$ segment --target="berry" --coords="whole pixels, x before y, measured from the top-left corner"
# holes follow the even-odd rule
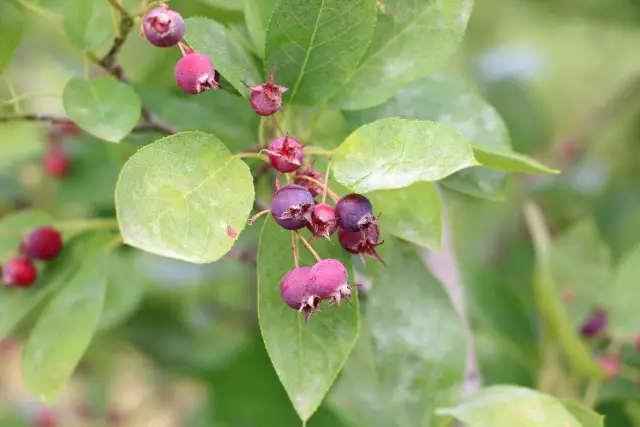
[[[615,354],[602,354],[597,356],[597,361],[601,369],[606,373],[608,377],[612,377],[616,376],[619,372],[620,368],[620,359],[619,355]]]
[[[293,172],[299,168],[303,159],[303,147],[297,140],[287,135],[287,136],[276,139],[271,142],[267,151],[271,165],[280,172],[285,173]]]
[[[310,292],[308,287],[309,275],[312,267],[300,267],[292,270],[286,273],[282,280],[280,289],[282,298],[287,305],[294,309],[305,313],[305,324],[313,312],[318,311],[318,305],[321,299]]]
[[[144,35],[151,44],[160,47],[168,47],[176,45],[182,40],[185,32],[185,25],[182,16],[177,12],[167,7],[159,7],[148,12],[143,21],[142,25]]]
[[[191,94],[198,94],[211,89],[217,89],[219,86],[215,79],[215,71],[212,62],[206,55],[190,50],[187,54],[180,59],[176,65],[175,72],[176,81],[181,89],[185,92]]]
[[[26,238],[24,242],[24,249],[27,256],[34,259],[48,261],[57,257],[61,252],[63,244],[62,237],[58,231],[51,227],[41,227],[31,231]]]
[[[305,168],[300,169],[295,173],[294,178],[294,183],[304,187],[315,197],[323,192],[323,187],[319,184],[300,177],[303,176],[307,176],[321,182],[324,178],[324,174],[321,173],[315,170],[313,164]]]
[[[69,175],[71,167],[71,162],[69,156],[60,147],[52,147],[46,154],[43,160],[43,168],[46,173],[55,178],[62,179]]]
[[[591,338],[601,333],[606,328],[607,322],[607,313],[604,309],[596,308],[588,318],[582,325],[580,329],[581,335],[586,338]]]
[[[314,295],[318,296],[320,300],[329,299],[329,304],[337,303],[339,306],[342,299],[348,299],[351,295],[351,287],[347,285],[348,278],[348,274],[346,269],[340,261],[333,259],[324,259],[315,264],[310,270],[308,276],[308,287],[310,292]]]
[[[29,287],[34,283],[37,277],[37,272],[32,262],[26,258],[14,258],[7,262],[4,267],[3,280],[7,285],[21,287]]]
[[[306,226],[311,220],[311,214],[313,210],[314,202],[313,197],[309,191],[300,185],[290,184],[280,188],[274,195],[271,204],[271,212],[274,219],[279,225],[288,230],[297,230]]]
[[[48,408],[42,408],[37,411],[35,416],[34,423],[34,427],[58,427],[58,422],[57,417],[54,411]]]
[[[334,233],[338,228],[335,208],[327,204],[316,204],[313,208],[311,217],[311,221],[307,224],[307,228],[313,233],[313,239],[320,237],[324,237],[330,240],[330,235]]]
[[[636,350],[640,351],[640,332],[636,334],[635,341],[635,346]]]
[[[275,78],[273,72],[269,76],[267,83],[250,86],[251,91],[250,102],[253,109],[256,113],[262,116],[269,116],[274,114],[282,107],[282,93],[286,92],[288,88],[281,86],[275,85]]]
[[[347,252],[360,255],[363,262],[365,262],[366,254],[378,260],[384,265],[386,265],[377,253],[374,247],[381,245],[383,241],[378,242],[379,236],[379,228],[377,224],[373,224],[365,229],[364,231],[358,231],[354,232],[346,230],[342,228],[338,228],[338,236],[340,244]]]
[[[364,196],[352,193],[343,197],[337,202],[336,207],[338,218],[338,223],[343,229],[354,232],[364,230],[368,225],[376,223],[376,219],[373,215],[372,210],[373,210],[371,202]]]

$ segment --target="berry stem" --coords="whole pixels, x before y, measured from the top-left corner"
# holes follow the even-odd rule
[[[597,377],[592,377],[588,381],[583,399],[584,404],[589,407],[593,407],[597,400],[601,384],[601,382]]]
[[[328,181],[330,173],[330,169],[332,165],[332,162],[333,158],[330,158],[327,167],[325,174],[324,185],[323,189],[322,200],[321,198],[323,205],[326,201],[326,199],[328,188]],[[335,198],[334,201],[336,201]],[[332,198],[334,197],[333,195]]]
[[[187,49],[184,44],[183,42],[179,42],[178,44],[178,48],[179,47],[183,57],[187,55]]]
[[[264,116],[260,116],[259,129],[258,131],[259,145],[260,148],[265,148],[267,144],[266,141],[265,128],[266,130],[266,119]]]
[[[109,3],[109,7],[111,19],[114,30],[116,37],[121,37],[121,35],[118,18],[117,17],[117,10],[114,5],[110,2]]]
[[[236,158],[240,159],[245,158],[256,158],[261,160],[265,162],[269,162],[268,158],[265,156],[261,154],[253,152],[245,152],[243,153],[239,153],[234,155],[233,157]]]
[[[307,248],[313,255],[316,259],[317,261],[321,261],[322,259],[318,254],[312,247],[310,243],[298,232],[295,232],[295,234],[297,234],[303,243]]]
[[[292,248],[293,252],[294,264],[295,268],[299,268],[299,258],[297,240],[297,234],[294,232],[292,232]]]
[[[323,195],[326,196],[326,193],[328,193],[335,203],[336,202],[341,198],[336,193],[327,187],[327,183],[326,182],[324,183],[311,177],[304,175],[296,175],[296,179],[304,179],[319,185],[323,188]],[[323,199],[322,203],[325,203],[326,199],[326,197],[323,197]]]
[[[275,124],[281,135],[284,135],[285,133],[282,129],[274,115],[270,116]]]
[[[281,186],[280,183],[280,178],[282,174],[281,172],[277,171],[275,177],[275,184],[276,190],[279,190]]]
[[[249,219],[248,222],[249,225],[253,224],[257,219],[266,214],[272,212],[270,211],[272,210],[268,209],[260,212]]]

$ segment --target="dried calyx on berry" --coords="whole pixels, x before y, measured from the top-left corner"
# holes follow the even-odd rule
[[[284,228],[290,230],[297,230],[303,228],[310,222],[314,204],[315,204],[313,197],[309,191],[301,186],[293,184],[289,184],[278,189],[272,198],[271,207],[271,212],[272,216],[277,223]]]
[[[253,109],[256,113],[262,116],[269,116],[274,114],[282,107],[282,93],[286,92],[289,89],[286,87],[275,85],[275,78],[274,73],[272,70],[266,83],[250,86],[251,91],[250,102]]]
[[[42,166],[46,174],[52,177],[60,179],[67,177],[71,169],[71,160],[65,151],[57,145],[52,145],[50,149],[47,152],[43,160]]]
[[[63,242],[61,234],[55,229],[51,227],[42,227],[32,230],[26,237],[21,247],[24,254],[30,258],[39,260],[48,261],[55,259],[59,255],[62,250]]]
[[[336,302],[339,307],[342,300],[347,300],[352,294],[351,289],[353,286],[348,286],[348,274],[346,268],[340,261],[333,259],[325,259],[317,262],[310,270],[308,277],[308,288],[311,293],[323,300],[328,299],[330,305]]]
[[[216,73],[210,58],[203,54],[196,52],[192,49],[189,49],[186,54],[177,62],[175,70],[175,75],[177,83],[184,92],[191,94],[198,94],[211,89],[218,89],[219,85],[216,81]]]
[[[323,191],[323,187],[319,184],[324,178],[324,174],[314,169],[314,162],[306,167],[297,170],[294,176],[294,183],[301,186],[305,187],[314,197],[320,195]],[[304,178],[304,177],[309,177],[319,182],[314,182],[310,180]]]
[[[351,231],[340,228],[338,230],[338,236],[340,244],[347,252],[354,254],[359,254],[364,263],[367,254],[379,261],[386,266],[384,262],[378,254],[375,248],[385,242],[383,241],[379,241],[379,228],[377,224],[374,224],[369,226],[362,231]]]
[[[327,204],[321,203],[322,204],[317,204],[313,207],[313,211],[311,217],[311,221],[307,224],[307,228],[311,231],[313,235],[312,239],[323,237],[330,239],[330,236],[337,230],[338,226],[335,208]]]
[[[336,205],[336,210],[338,218],[338,223],[340,227],[348,231],[355,232],[364,230],[370,226],[377,224],[377,219],[373,214],[373,210],[371,202],[363,195],[352,193],[341,198]]]
[[[3,281],[6,285],[18,287],[29,287],[36,281],[37,275],[37,270],[31,261],[26,258],[18,257],[20,258],[14,258],[10,260],[5,264],[3,274]]]
[[[310,267],[300,267],[290,271],[284,276],[281,282],[281,297],[288,306],[300,312],[304,312],[306,324],[312,314],[319,311],[318,305],[321,299],[317,296],[311,293],[308,286],[309,280],[309,274],[312,268]]]
[[[287,135],[285,137],[277,138],[271,142],[267,151],[271,165],[280,172],[285,173],[290,173],[300,168],[303,158],[303,148],[299,141]]]
[[[185,31],[185,26],[183,18],[179,13],[168,7],[158,7],[147,13],[142,22],[142,31],[147,40],[154,45],[160,47],[169,47],[177,45],[183,38]]]

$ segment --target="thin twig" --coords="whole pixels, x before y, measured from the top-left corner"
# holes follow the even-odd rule
[[[317,252],[316,252],[308,241],[308,240],[303,237],[300,233],[296,231],[295,234],[297,234],[300,239],[303,243],[316,259],[317,261],[321,261],[322,259]]]
[[[168,135],[172,135],[178,133],[177,128],[159,121],[155,120],[150,121],[146,120],[145,122],[138,125],[133,129],[133,132],[141,133],[146,132],[156,132],[163,133]]]
[[[46,122],[54,124],[70,122],[68,121],[70,120],[64,117],[55,116],[44,114],[17,114],[15,115],[0,116],[0,122],[23,121],[35,121]]]

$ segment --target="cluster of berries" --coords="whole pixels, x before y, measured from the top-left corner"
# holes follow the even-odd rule
[[[28,287],[35,283],[37,276],[37,271],[33,262],[34,260],[45,261],[50,261],[56,258],[62,250],[63,245],[63,241],[59,232],[51,227],[42,227],[32,230],[22,242],[18,249],[18,255],[7,262],[4,266],[2,277],[3,282],[8,286],[19,287]]]

